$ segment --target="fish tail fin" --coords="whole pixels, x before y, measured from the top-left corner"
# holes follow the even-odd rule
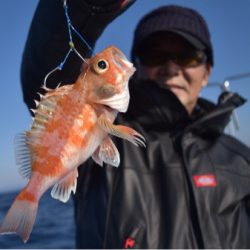
[[[19,235],[23,241],[25,244],[29,238],[30,235],[34,224],[37,212],[38,206],[38,200],[31,194],[27,195],[27,192],[23,191],[22,191],[15,200],[9,210],[3,221],[3,222],[0,227],[0,234],[11,234],[15,233]]]

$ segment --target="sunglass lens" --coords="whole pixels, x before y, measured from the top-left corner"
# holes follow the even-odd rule
[[[175,61],[176,63],[181,66],[188,67],[194,67],[199,65],[205,62],[206,60],[206,56],[204,52],[202,51],[193,51],[195,52],[188,53],[184,53],[177,55],[176,54]]]
[[[206,60],[206,54],[202,51],[197,51],[182,53],[166,53],[158,51],[151,51],[150,53],[142,55],[140,58],[142,64],[146,66],[158,66],[163,64],[170,60],[181,66],[186,67],[194,67],[199,65],[205,62]]]

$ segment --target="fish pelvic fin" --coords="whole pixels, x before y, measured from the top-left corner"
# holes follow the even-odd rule
[[[15,200],[10,208],[7,213],[0,227],[0,234],[18,234],[25,244],[27,242],[30,236],[35,220],[37,212],[38,206],[38,201],[32,197],[31,193],[27,198],[23,190]]]
[[[78,173],[77,169],[74,169],[59,182],[54,185],[51,191],[51,194],[52,198],[60,200],[60,201],[66,203],[69,199],[72,191],[75,195],[76,190]]]
[[[145,140],[145,138],[139,133],[133,129],[129,127],[121,125],[114,125],[103,113],[98,119],[98,124],[102,129],[108,133],[120,138],[127,140],[134,144],[136,146],[141,146],[146,147]]]
[[[100,145],[93,154],[92,157],[92,158],[95,162],[101,166],[103,166],[103,162],[113,166],[116,167],[118,167],[120,163],[120,157],[119,152],[116,147],[112,141],[110,137],[106,137],[102,142]]]

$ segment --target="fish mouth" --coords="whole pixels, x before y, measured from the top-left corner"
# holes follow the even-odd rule
[[[132,63],[130,64],[132,65],[127,71],[128,76],[129,74],[129,78],[135,73],[136,69],[133,65]]]
[[[127,66],[125,70],[125,82],[127,82],[135,72],[136,70],[136,69],[133,65],[133,63],[132,63],[127,60],[123,60],[123,63]],[[124,71],[124,68],[123,69]]]
[[[126,80],[127,80],[133,75],[136,70],[136,69],[133,65],[121,51],[115,48],[116,49],[112,50],[113,57],[113,61],[117,67],[119,67],[121,71],[125,71],[126,77],[127,75]]]

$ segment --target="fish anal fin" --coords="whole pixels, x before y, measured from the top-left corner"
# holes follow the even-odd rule
[[[69,200],[71,192],[75,193],[76,191],[77,181],[78,173],[77,169],[74,169],[67,175],[58,183],[55,184],[51,191],[51,196],[55,199],[57,199],[65,203]]]
[[[92,159],[100,166],[103,167],[103,161],[99,155],[100,150],[100,146],[98,146],[98,147],[92,155]]]
[[[98,148],[96,150],[92,156],[92,158],[95,162],[101,166],[103,166],[103,162],[113,166],[116,167],[118,167],[120,163],[120,157],[119,152],[116,147],[112,141],[110,137],[106,137],[102,142]]]

